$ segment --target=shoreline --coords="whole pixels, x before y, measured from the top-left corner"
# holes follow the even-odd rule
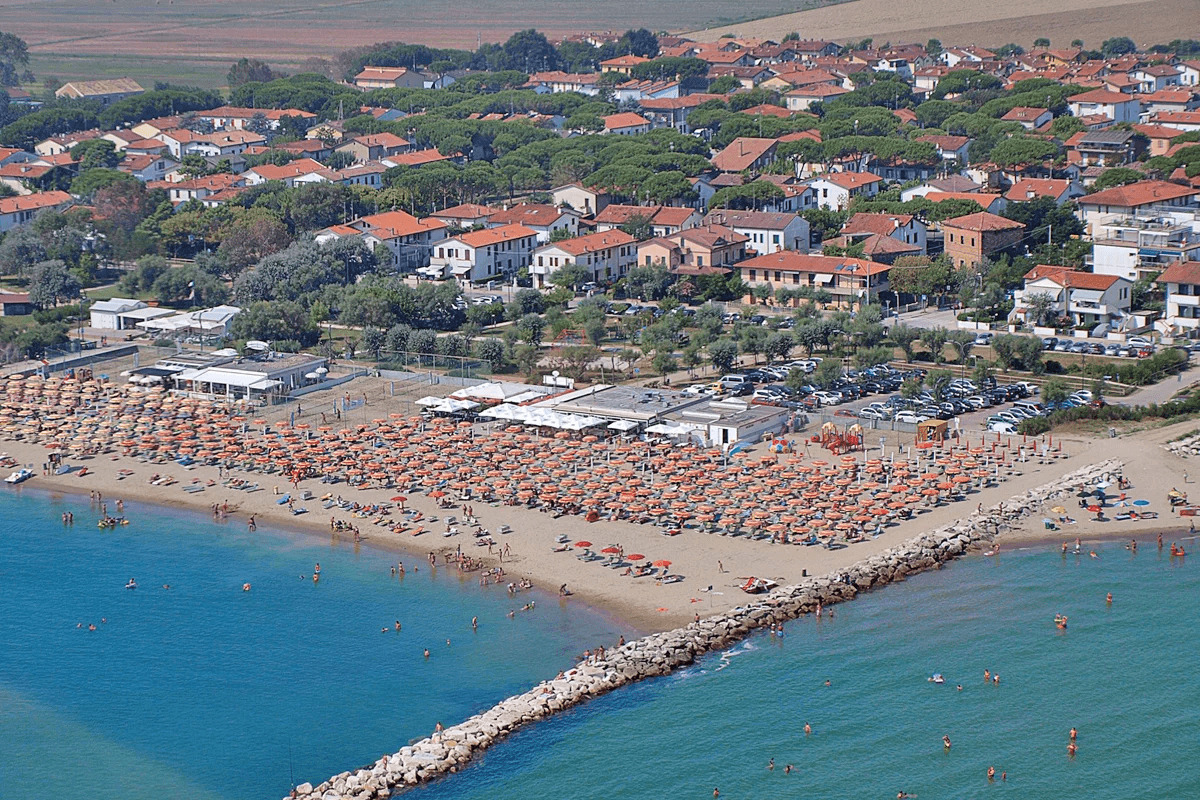
[[[907,540],[884,553],[839,570],[773,590],[758,601],[697,620],[683,627],[632,641],[583,661],[579,666],[447,729],[439,729],[432,736],[357,770],[343,772],[318,785],[302,783],[290,795],[308,800],[331,800],[392,797],[398,792],[440,779],[465,767],[476,755],[525,726],[633,682],[670,673],[705,654],[729,647],[757,630],[819,611],[821,607],[848,601],[864,593],[968,555],[985,542],[993,542],[1008,523],[1022,521],[1032,511],[1081,487],[1123,472],[1124,462],[1110,460],[1089,464],[1030,490],[967,516]]]

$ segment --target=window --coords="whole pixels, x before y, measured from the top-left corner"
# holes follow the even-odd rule
[[[700,267],[704,266],[704,257],[701,255],[696,255],[696,265]]]
[[[780,238],[779,234],[774,234],[772,237],[772,243],[778,246],[780,242]]]
[[[975,237],[971,237],[970,243],[973,248],[975,245]]]

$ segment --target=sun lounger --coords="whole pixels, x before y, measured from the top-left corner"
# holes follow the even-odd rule
[[[507,525],[501,525],[498,530],[498,534],[507,534],[512,532],[511,526]]]
[[[292,509],[293,515],[299,515],[307,513],[307,508],[302,507]]]
[[[277,505],[286,505],[290,499],[290,494],[285,494],[276,501]]]
[[[419,526],[410,533],[414,536],[419,536],[425,532],[425,526]]]
[[[191,485],[183,487],[183,491],[190,493],[196,493],[205,491],[205,487],[198,485]]]
[[[684,578],[680,575],[666,575],[661,578],[661,584],[671,584],[675,583],[682,582]]]

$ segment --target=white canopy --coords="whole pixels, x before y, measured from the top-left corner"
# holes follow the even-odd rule
[[[616,420],[608,425],[607,428],[611,430],[622,431],[628,431],[635,428],[640,424],[636,421],[632,420]]]
[[[692,429],[685,426],[669,423],[658,423],[646,428],[646,433],[653,434],[658,434],[670,436],[678,436],[688,434]]]
[[[531,406],[518,406],[510,404],[501,404],[481,412],[480,416],[484,418],[517,421],[527,425],[577,431],[603,424],[607,421],[598,417],[561,413],[545,407]]]

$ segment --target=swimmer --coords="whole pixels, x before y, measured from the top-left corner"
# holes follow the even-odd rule
[[[1002,782],[1006,782],[1007,775],[1006,771],[1002,771],[1001,776],[1001,780]]]
[[[986,669],[984,671],[984,678],[985,682],[989,682],[990,680],[991,675],[990,670]]]
[[[478,626],[478,624],[477,617],[473,617],[471,623],[473,630],[477,630]]]
[[[987,770],[987,777],[989,782],[994,781],[995,777],[995,771],[994,766],[989,766]]]
[[[169,584],[163,584],[161,588],[165,590],[169,590],[171,588]]]
[[[720,794],[718,788],[714,787],[713,794],[713,798],[719,798]]]
[[[88,630],[93,632],[97,630],[95,624],[89,624],[88,626]]]
[[[1072,740],[1068,745],[1067,751],[1070,758],[1074,758],[1077,752],[1077,748],[1076,744]]]
[[[826,687],[830,687],[831,685],[831,681],[827,679],[824,684]]]
[[[775,766],[773,757],[771,758],[768,763],[767,768],[768,771],[773,771]]]
[[[107,618],[102,618],[101,622],[102,624],[106,624],[107,622]]]
[[[251,589],[251,584],[249,583],[244,583],[242,587],[242,591],[245,592],[249,592]]]
[[[993,685],[998,685],[1000,681],[999,676],[1000,675],[996,674],[994,675],[993,676]]]
[[[963,689],[963,688],[961,684],[957,684],[956,688],[960,693]]]
[[[1073,742],[1077,739],[1077,729],[1074,727],[1072,727],[1069,732],[1069,740]]]
[[[427,659],[430,657],[430,651],[426,647],[423,652],[424,658]]]
[[[948,735],[943,735],[943,742],[945,750],[951,749],[951,741]]]
[[[1097,554],[1094,550],[1090,550],[1092,551],[1089,551],[1089,556],[1094,559],[1098,559],[1099,558]]]
[[[1113,602],[1113,596],[1111,592],[1108,592],[1106,598],[1106,604],[1111,606]]]
[[[449,639],[446,640],[446,645],[449,646],[451,645],[451,640]]]
[[[394,628],[395,632],[401,632],[402,628],[401,622],[399,620],[395,620]]]
[[[385,626],[386,627],[381,628],[381,633],[387,633],[389,629]]]
[[[83,627],[83,623],[79,622],[81,623],[77,623],[77,629],[82,629]]]
[[[804,732],[806,736],[811,735],[812,731],[811,725],[806,722],[804,726]]]

